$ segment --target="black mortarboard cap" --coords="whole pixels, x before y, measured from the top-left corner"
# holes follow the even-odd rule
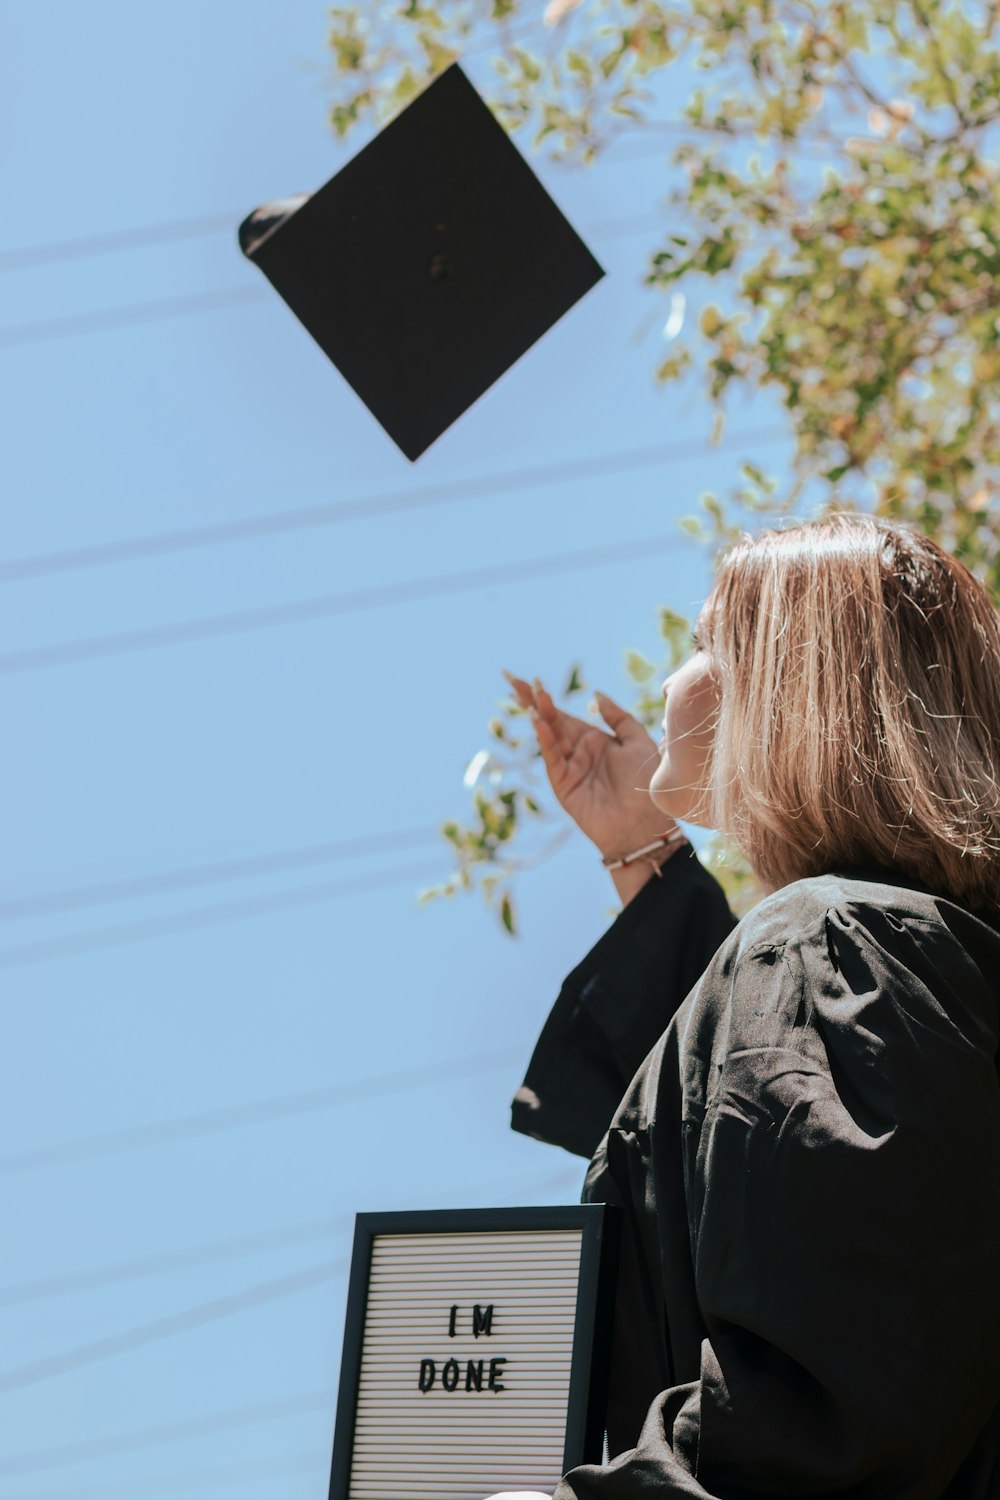
[[[240,225],[238,241],[411,462],[423,452],[605,274],[459,66],[455,63],[441,74],[317,192],[260,206]]]

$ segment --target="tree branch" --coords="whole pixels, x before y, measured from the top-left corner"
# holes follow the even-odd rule
[[[913,11],[921,27],[927,36],[928,46],[935,58],[939,74],[942,79],[960,124],[966,130],[970,128],[971,123],[960,102],[955,84],[946,65],[935,33],[921,0],[911,0]]]

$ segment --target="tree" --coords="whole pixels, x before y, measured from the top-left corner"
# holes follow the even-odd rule
[[[766,517],[862,508],[913,524],[940,541],[1000,598],[1000,430],[1000,177],[989,127],[1000,120],[1000,0],[948,5],[939,0],[677,0],[551,0],[541,19],[514,0],[412,0],[382,9],[334,7],[330,35],[337,95],[329,120],[342,137],[367,116],[384,123],[435,76],[486,36],[497,49],[495,95],[487,98],[502,124],[563,161],[593,162],[623,129],[653,131],[643,77],[683,60],[705,71],[706,85],[692,90],[679,122],[671,221],[679,227],[650,253],[645,281],[654,292],[675,294],[698,278],[711,278],[728,310],[706,305],[699,320],[697,345],[679,344],[655,373],[662,383],[702,370],[721,434],[727,393],[775,388],[787,413],[795,457],[787,494],[750,462],[726,504],[703,496],[710,525],[691,515],[679,523],[711,549],[716,568],[740,533],[736,509]],[[441,827],[458,860],[452,880],[421,893],[421,900],[480,884],[510,934],[517,932],[510,882],[524,864],[508,854],[524,821],[544,814],[528,787],[536,751],[519,755],[518,706],[508,699],[488,726],[495,745],[469,765],[490,775],[491,793],[473,783],[475,820]],[[762,896],[741,857],[716,835],[707,858],[740,916]],[[640,692],[632,710],[650,729],[660,717],[660,667],[632,651],[626,662]],[[664,607],[659,622],[671,671],[686,652],[686,618]],[[579,663],[568,672],[564,697],[586,690]],[[827,164],[819,181],[815,153]]]

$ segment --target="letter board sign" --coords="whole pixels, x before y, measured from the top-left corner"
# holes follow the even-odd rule
[[[482,1500],[500,1490],[553,1490],[564,1472],[582,1462],[601,1462],[618,1231],[618,1212],[602,1204],[514,1209],[445,1210],[357,1215],[329,1492],[330,1500]]]

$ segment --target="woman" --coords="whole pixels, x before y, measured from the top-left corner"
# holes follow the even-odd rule
[[[729,555],[699,619],[695,654],[665,681],[665,736],[647,782],[651,742],[639,724],[606,698],[599,702],[612,736],[559,711],[542,688],[513,680],[532,717],[555,796],[603,853],[625,906],[612,926],[565,982],[514,1104],[513,1127],[592,1156],[582,1197],[620,1205],[624,1226],[607,1423],[609,1464],[574,1468],[558,1485],[554,1500],[635,1500],[648,1496],[732,1500],[820,1495],[848,1500],[1000,1500],[1000,618],[982,584],[933,541],[902,526],[855,513],[744,537]],[[726,831],[768,893],[739,923],[688,845],[666,842],[637,860],[619,860],[677,830],[675,818]],[[617,1107],[608,1101],[637,1067]]]

